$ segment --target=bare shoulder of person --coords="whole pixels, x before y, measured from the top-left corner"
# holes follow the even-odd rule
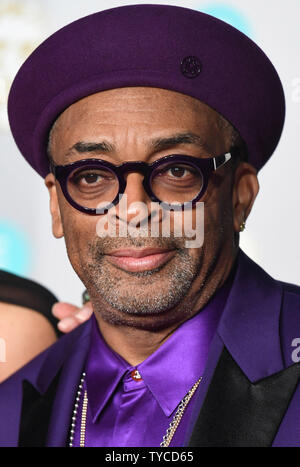
[[[46,317],[35,310],[12,304],[0,302],[0,383],[52,344],[57,340],[57,336],[52,325]]]

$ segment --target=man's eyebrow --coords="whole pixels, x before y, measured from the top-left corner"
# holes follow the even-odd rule
[[[106,153],[114,151],[114,146],[109,143],[105,141],[99,142],[84,142],[80,141],[76,143],[70,148],[69,148],[66,154],[66,157],[70,156],[75,150],[78,154],[90,153],[104,152]]]
[[[191,144],[195,145],[204,150],[209,151],[209,147],[203,140],[200,136],[189,132],[179,133],[171,135],[167,137],[155,138],[150,141],[149,145],[152,150],[159,151],[170,148],[177,145],[182,144]],[[112,144],[106,141],[96,142],[87,142],[79,141],[72,146],[67,152],[65,156],[68,157],[75,151],[80,154],[91,153],[96,153],[100,152],[109,153],[113,152],[115,148]]]
[[[209,152],[209,147],[203,140],[200,136],[193,133],[188,132],[186,133],[180,133],[172,135],[169,137],[158,138],[151,141],[150,144],[153,149],[157,151],[167,149],[173,146],[181,144],[193,144]]]

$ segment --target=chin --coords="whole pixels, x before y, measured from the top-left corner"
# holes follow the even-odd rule
[[[158,332],[173,327],[173,328],[178,326],[193,315],[191,309],[183,311],[182,307],[178,307],[178,309],[173,308],[152,314],[138,313],[130,313],[114,309],[106,310],[102,309],[101,312],[97,312],[96,316],[98,315],[100,319],[113,326],[120,326],[135,329],[143,330],[151,332]]]

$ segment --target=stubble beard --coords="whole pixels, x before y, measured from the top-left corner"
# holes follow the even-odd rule
[[[89,260],[82,265],[82,269],[85,283],[91,294],[94,306],[106,322],[117,325],[139,326],[149,328],[152,322],[154,327],[164,327],[167,323],[170,324],[172,320],[178,321],[176,310],[180,308],[180,314],[184,320],[192,313],[192,305],[187,298],[188,293],[195,279],[201,271],[203,260],[203,251],[195,258],[190,255],[189,249],[184,247],[185,239],[181,238],[156,238],[154,243],[153,239],[146,239],[132,238],[125,240],[116,238],[96,239],[98,240],[89,244]],[[136,272],[130,272],[118,269],[106,259],[105,253],[120,248],[129,248],[132,247],[141,248],[146,247],[175,248],[175,255],[169,262],[160,267],[150,271]]]

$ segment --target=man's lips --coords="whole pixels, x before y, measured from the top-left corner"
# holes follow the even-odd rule
[[[117,266],[122,269],[133,272],[145,271],[154,269],[163,265],[164,264],[175,255],[175,250],[156,248],[145,248],[143,249],[122,249],[109,252],[106,256],[109,261]]]

